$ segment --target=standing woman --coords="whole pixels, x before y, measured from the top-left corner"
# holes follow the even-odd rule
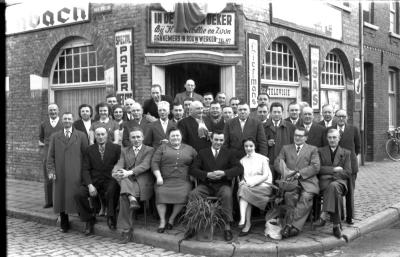
[[[240,161],[244,168],[244,174],[243,179],[239,184],[238,194],[240,210],[240,221],[238,227],[243,229],[238,236],[245,236],[249,233],[251,226],[252,205],[262,210],[264,210],[271,194],[272,194],[272,174],[269,165],[269,159],[263,155],[255,152],[256,143],[254,138],[248,138],[243,141],[243,146],[246,154]]]
[[[188,195],[191,190],[192,186],[189,179],[188,170],[197,154],[194,148],[188,145],[182,143],[182,135],[180,129],[173,127],[167,132],[169,143],[163,144],[157,149],[153,156],[151,166],[156,179],[155,193],[157,210],[160,217],[160,224],[157,230],[158,233],[164,233],[165,229],[172,229],[175,218],[186,204],[188,199]],[[173,210],[166,224],[166,204],[173,204]]]
[[[123,145],[122,144],[123,126],[124,125],[122,125],[124,121],[123,118],[124,114],[123,107],[122,105],[114,105],[112,108],[112,117],[114,121],[118,123],[119,127],[118,131],[119,135],[118,137],[119,139],[117,144],[119,145]]]
[[[111,113],[111,109],[108,105],[107,103],[101,103],[96,106],[97,113],[98,112],[100,117],[99,120],[93,123],[92,124],[90,128],[89,135],[89,143],[90,145],[94,144],[95,139],[94,135],[94,131],[99,127],[105,127],[108,133],[108,137],[109,141],[115,143],[113,144],[118,144],[119,138],[119,124],[115,121],[109,118],[109,114]]]
[[[88,144],[89,142],[89,134],[90,128],[92,124],[94,121],[91,119],[93,115],[93,107],[87,104],[83,104],[79,106],[78,110],[78,114],[80,118],[73,123],[73,127],[76,129],[81,131],[84,132],[88,139]]]

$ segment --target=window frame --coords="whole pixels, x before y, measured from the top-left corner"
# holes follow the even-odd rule
[[[398,89],[396,88],[398,77],[399,71],[392,68],[389,68],[388,73],[388,123],[389,129],[397,127],[397,110],[396,112],[398,98],[396,94],[396,93]],[[392,100],[394,101],[392,104]],[[395,107],[393,108],[390,107]]]
[[[373,25],[375,24],[374,9],[374,3],[372,2],[362,2],[363,20],[364,23],[367,23]],[[368,12],[368,20],[365,19],[365,12]],[[368,7],[367,11],[366,8],[364,7]]]
[[[389,32],[399,35],[400,33],[400,19],[399,15],[400,10],[399,6],[399,2],[395,1],[389,3]],[[394,20],[392,24],[391,18],[392,20],[392,15]]]

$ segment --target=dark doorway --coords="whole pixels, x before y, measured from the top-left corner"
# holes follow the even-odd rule
[[[202,95],[207,92],[211,92],[215,95],[216,93],[220,91],[220,67],[216,65],[213,65],[205,63],[184,63],[180,64],[175,64],[166,66],[165,73],[165,93],[174,97],[177,93],[185,91],[184,85],[187,79],[191,79],[195,81],[196,85],[195,92]]]

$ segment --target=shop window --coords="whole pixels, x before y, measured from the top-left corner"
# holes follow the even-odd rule
[[[61,52],[56,61],[53,72],[52,81],[52,85],[65,85],[86,83],[93,82],[104,81],[104,69],[103,65],[98,64],[97,57],[95,49],[93,45],[84,45],[80,46],[66,47],[61,50]]]
[[[273,42],[266,52],[265,57],[262,62],[261,73],[261,79],[269,82],[273,81],[280,82],[297,83],[299,80],[298,70],[298,66],[295,58],[290,48],[286,44],[279,42]]]
[[[374,24],[374,19],[373,15],[374,11],[374,3],[372,2],[362,2],[363,17],[363,21],[372,24]]]
[[[334,106],[335,109],[344,108],[345,92],[344,94],[345,86],[345,79],[343,70],[343,66],[339,57],[334,52],[329,52],[324,61],[324,65],[321,74],[321,106],[328,103]]]
[[[398,34],[400,34],[399,27],[400,27],[399,8],[399,2],[395,1],[393,1],[389,3],[390,7],[390,32]]]
[[[397,125],[397,117],[396,108],[397,110],[396,88],[398,77],[396,76],[398,76],[397,72],[393,69],[389,69],[388,88],[388,102],[389,128],[395,128]]]

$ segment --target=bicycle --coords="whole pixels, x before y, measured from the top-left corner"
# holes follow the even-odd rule
[[[394,161],[400,161],[400,127],[390,130],[387,131],[388,137],[389,138],[387,141],[385,146],[386,152],[389,158]]]

